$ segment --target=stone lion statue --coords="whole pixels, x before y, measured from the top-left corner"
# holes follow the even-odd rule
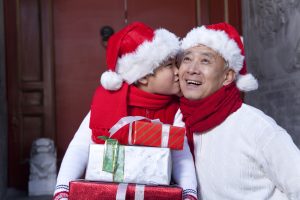
[[[29,195],[43,195],[52,194],[54,190],[56,179],[56,151],[55,146],[53,140],[46,138],[39,138],[33,142],[31,150],[30,159],[30,165],[29,188]]]

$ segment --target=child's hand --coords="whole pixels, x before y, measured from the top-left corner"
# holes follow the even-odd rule
[[[184,198],[184,200],[199,200],[197,198],[191,195],[186,195]]]
[[[52,200],[68,200],[68,197],[69,193],[65,191],[61,191],[63,192],[59,192],[55,194]]]

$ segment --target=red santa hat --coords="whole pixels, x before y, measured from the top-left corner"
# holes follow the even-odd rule
[[[158,29],[154,31],[153,29],[140,22],[134,22],[112,36],[110,38],[108,42],[106,54],[106,59],[108,71],[104,72],[101,77],[101,83],[104,88],[108,90],[117,90],[121,88],[123,81],[131,84],[148,74],[153,73],[156,68],[158,68],[161,63],[171,57],[175,56],[180,48],[179,39],[172,33],[164,29]]]
[[[191,30],[182,41],[181,46],[183,50],[199,45],[204,45],[212,49],[220,54],[228,63],[230,68],[234,70],[237,74],[237,78],[236,82],[238,89],[245,92],[258,89],[258,82],[252,74],[247,73],[244,50],[244,47],[239,34],[234,27],[226,23],[219,23],[211,25],[198,27]]]

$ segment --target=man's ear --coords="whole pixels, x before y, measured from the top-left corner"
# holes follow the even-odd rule
[[[235,81],[236,74],[234,70],[232,69],[228,69],[227,71],[226,69],[225,78],[223,84],[224,85],[228,85],[234,81]]]

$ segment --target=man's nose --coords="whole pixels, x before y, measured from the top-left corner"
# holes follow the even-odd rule
[[[188,66],[187,71],[189,72],[187,73],[194,74],[199,74],[201,71],[199,65],[199,63],[197,62],[191,62]]]

